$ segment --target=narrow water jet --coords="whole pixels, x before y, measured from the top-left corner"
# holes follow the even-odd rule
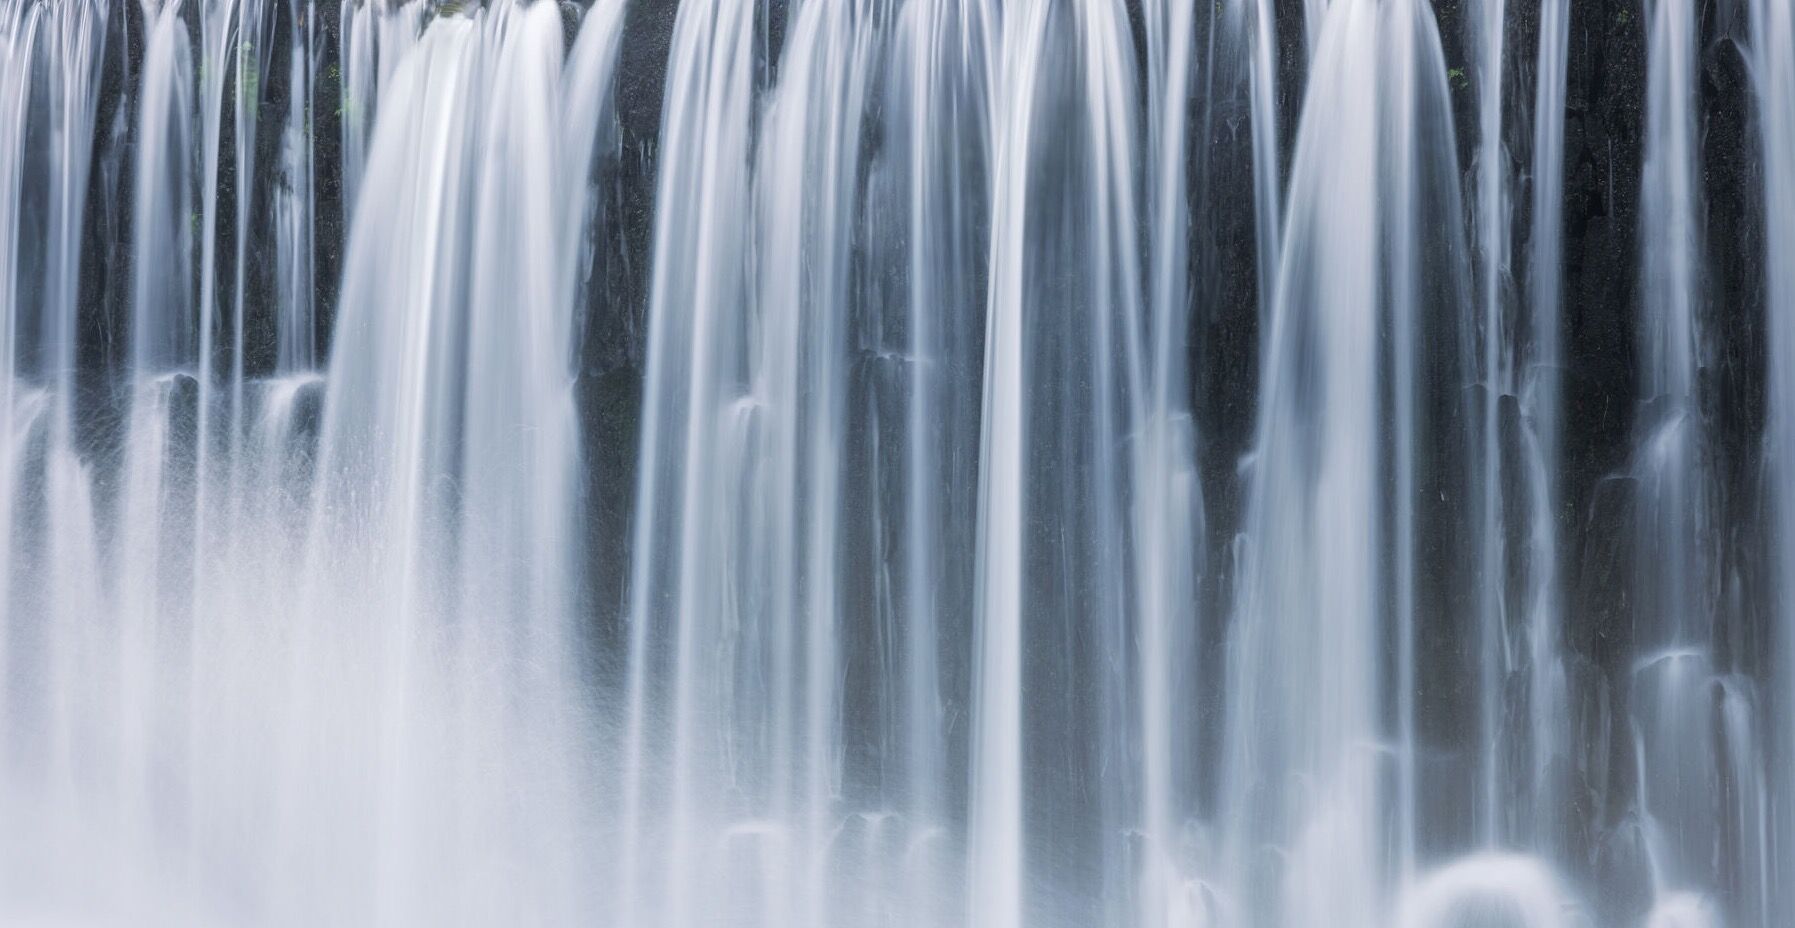
[[[1795,786],[1795,730],[1788,715],[1795,709],[1795,679],[1786,674],[1795,664],[1795,587],[1788,578],[1795,577],[1795,387],[1790,365],[1795,359],[1795,268],[1778,257],[1795,251],[1795,11],[1784,5],[1768,4],[1751,9],[1752,60],[1759,117],[1758,137],[1765,166],[1763,193],[1769,388],[1768,457],[1771,463],[1769,486],[1774,521],[1769,530],[1775,548],[1768,562],[1776,579],[1774,611],[1781,634],[1772,637],[1776,660],[1784,670],[1780,691],[1771,697],[1776,709],[1766,715],[1766,739],[1774,748],[1773,778],[1780,796]],[[1795,808],[1784,803],[1773,825],[1774,861],[1787,861],[1795,850]],[[1774,903],[1784,912],[1795,908],[1795,888],[1785,884]],[[1767,721],[1780,713],[1780,727]]]
[[[1661,900],[1674,891],[1714,890],[1718,818],[1709,797],[1718,779],[1712,695],[1717,668],[1712,654],[1716,609],[1714,498],[1709,422],[1702,380],[1709,368],[1712,334],[1704,294],[1694,70],[1697,66],[1697,16],[1692,4],[1666,0],[1651,6],[1647,28],[1649,70],[1641,204],[1642,268],[1639,343],[1641,396],[1632,469],[1636,481],[1638,552],[1633,639],[1637,652],[1629,687],[1630,718],[1638,769],[1637,802],[1644,829],[1651,883]],[[1655,918],[1680,925],[1695,917],[1674,906]]]

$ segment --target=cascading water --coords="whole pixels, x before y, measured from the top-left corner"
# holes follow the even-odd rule
[[[1770,637],[1778,667],[1795,668],[1795,587],[1786,579],[1795,574],[1795,466],[1789,449],[1795,440],[1795,380],[1791,380],[1791,361],[1795,359],[1795,267],[1785,260],[1767,264],[1768,363],[1770,367],[1771,399],[1767,441],[1771,463],[1768,491],[1773,501],[1773,573],[1778,579],[1772,611],[1778,632]],[[1772,256],[1795,251],[1795,10],[1774,4],[1752,10],[1750,41],[1761,124],[1760,133],[1765,170],[1763,187],[1766,249]],[[1763,718],[1782,718],[1776,727],[1766,726],[1759,737],[1775,748],[1770,754],[1775,765],[1760,788],[1784,797],[1795,782],[1795,733],[1786,714],[1795,709],[1795,681],[1785,672],[1778,687],[1762,689]],[[1777,820],[1740,831],[1772,844],[1777,853],[1759,855],[1760,874],[1768,874],[1795,849],[1795,809],[1785,800],[1778,804]],[[1795,888],[1784,882],[1780,891],[1762,878],[1754,897],[1763,918],[1795,908]]]
[[[591,11],[563,74],[563,21],[555,7],[502,4],[468,17],[438,17],[393,76],[351,230],[329,367],[316,367],[308,263],[311,204],[293,199],[310,161],[305,125],[287,133],[282,180],[270,213],[251,213],[248,183],[237,186],[237,243],[271,241],[275,267],[236,262],[237,294],[261,287],[273,311],[262,335],[248,335],[248,295],[234,319],[206,314],[215,206],[204,100],[209,81],[230,81],[238,116],[280,124],[309,104],[258,98],[262,71],[247,50],[234,57],[229,79],[190,33],[189,10],[174,2],[147,11],[137,117],[128,349],[117,374],[118,425],[89,424],[89,458],[34,452],[30,433],[8,442],[17,505],[55,496],[61,509],[13,517],[7,641],[43,651],[10,659],[9,668],[55,667],[57,675],[8,674],[5,918],[70,915],[110,923],[572,921],[591,901],[571,867],[593,843],[574,799],[593,790],[576,756],[591,736],[577,694],[575,504],[580,446],[572,392],[573,298],[591,160],[620,26],[616,3]],[[80,398],[68,378],[14,376],[11,409],[56,443],[49,417]],[[291,93],[305,94],[309,18],[290,19]],[[8,321],[24,321],[26,307],[76,318],[78,309],[36,298],[9,304]],[[51,3],[32,12],[69,17],[83,8]],[[452,887],[430,887],[445,869],[464,873]],[[207,331],[245,333],[222,347]],[[238,127],[239,165],[253,134]],[[29,158],[40,173],[64,162]]]
[[[1774,928],[1795,914],[1795,453],[1795,16],[1783,0],[1304,0],[485,0],[0,0],[0,922],[24,924],[802,926]]]
[[[1638,773],[1636,808],[1659,914],[1653,917],[1669,924],[1694,924],[1701,897],[1671,893],[1712,892],[1720,878],[1712,869],[1720,839],[1713,791],[1720,777],[1718,751],[1689,748],[1715,739],[1712,704],[1716,600],[1711,549],[1715,538],[1707,430],[1703,423],[1699,379],[1708,362],[1709,323],[1700,282],[1703,248],[1695,214],[1700,210],[1693,80],[1697,23],[1693,6],[1676,0],[1661,0],[1648,6],[1648,84],[1641,225],[1643,270],[1639,349],[1641,408],[1634,427],[1640,433],[1632,464],[1638,537],[1634,629],[1636,654],[1626,690]]]
[[[1391,886],[1411,867],[1412,846],[1386,847],[1384,816],[1417,828],[1413,671],[1418,635],[1415,497],[1423,484],[1417,442],[1427,423],[1419,396],[1421,336],[1452,353],[1461,344],[1465,270],[1460,246],[1426,242],[1421,229],[1461,227],[1455,153],[1439,145],[1451,132],[1431,12],[1416,3],[1346,2],[1330,6],[1312,64],[1316,89],[1306,101],[1293,162],[1250,483],[1227,695],[1230,705],[1222,818],[1232,885],[1255,925],[1380,924],[1388,916]],[[1383,797],[1379,742],[1397,734],[1394,802]],[[1384,723],[1381,687],[1401,674],[1394,732]],[[1383,642],[1396,643],[1393,663]]]

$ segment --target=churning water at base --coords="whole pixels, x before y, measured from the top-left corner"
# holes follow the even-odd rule
[[[1784,445],[1795,424],[1795,18],[1781,0],[1619,2],[1154,0],[489,0],[4,0],[0,13],[0,922],[9,924],[1293,928],[1774,928],[1795,915],[1795,459]],[[1633,135],[1592,142],[1591,34],[1639,69]],[[1590,284],[1596,235],[1629,260],[1619,295]],[[1712,160],[1748,162],[1750,180],[1710,198]],[[1738,378],[1762,380],[1758,418],[1725,407]],[[1747,132],[1710,132],[1708,111],[1749,113]],[[1633,175],[1615,172],[1617,143],[1637,149]],[[1736,344],[1765,333],[1753,373]],[[1739,210],[1736,236],[1707,217]]]

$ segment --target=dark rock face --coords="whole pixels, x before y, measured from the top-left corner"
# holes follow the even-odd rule
[[[1564,232],[1564,428],[1561,524],[1568,596],[1564,645],[1574,673],[1573,703],[1581,719],[1580,756],[1568,774],[1572,796],[1588,797],[1569,846],[1592,842],[1577,859],[1595,862],[1575,877],[1603,888],[1597,899],[1637,898],[1629,885],[1644,878],[1637,848],[1617,849],[1612,829],[1628,814],[1633,779],[1623,706],[1632,636],[1629,591],[1633,588],[1636,481],[1623,475],[1630,457],[1637,392],[1636,353],[1640,183],[1646,83],[1645,36],[1640,19],[1619,2],[1572,5],[1566,100]]]
[[[619,145],[614,159],[600,159],[600,215],[617,232],[601,242],[589,282],[581,348],[579,394],[586,437],[588,591],[595,620],[592,645],[598,661],[610,662],[627,651],[621,619],[629,564],[628,532],[633,513],[642,375],[651,273],[656,166],[665,72],[677,3],[632,3],[628,10],[617,63],[615,100]]]
[[[1566,501],[1572,512],[1584,512],[1595,481],[1623,466],[1628,452],[1636,387],[1635,366],[1639,236],[1638,225],[1645,82],[1644,34],[1637,17],[1620,15],[1630,4],[1616,2],[1573,5],[1566,107],[1565,224],[1565,338],[1567,363],[1565,437]]]

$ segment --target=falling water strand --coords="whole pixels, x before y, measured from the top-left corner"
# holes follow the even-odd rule
[[[1764,166],[1765,266],[1767,274],[1769,413],[1768,443],[1773,464],[1770,478],[1775,520],[1770,530],[1775,553],[1771,566],[1779,580],[1775,610],[1781,631],[1776,653],[1784,668],[1795,667],[1795,565],[1795,378],[1795,282],[1795,269],[1784,257],[1795,251],[1795,11],[1787,4],[1758,4],[1752,11],[1751,31]],[[1795,785],[1795,715],[1795,676],[1784,676],[1780,693],[1773,690],[1767,705],[1782,713],[1780,729],[1768,733],[1769,742],[1778,746],[1775,787],[1784,798]],[[1776,860],[1787,860],[1795,846],[1795,810],[1785,802],[1774,825]],[[1784,882],[1780,895],[1763,899],[1764,911],[1795,911],[1795,887]],[[1765,893],[1777,892],[1766,884]]]
[[[1194,461],[1195,441],[1186,358],[1189,325],[1187,263],[1189,223],[1186,199],[1186,142],[1195,26],[1192,6],[1175,3],[1149,6],[1149,40],[1157,43],[1148,56],[1148,124],[1150,219],[1153,224],[1149,291],[1142,301],[1144,347],[1126,353],[1131,362],[1129,431],[1135,435],[1130,476],[1134,497],[1132,519],[1136,608],[1140,620],[1142,783],[1141,831],[1150,843],[1143,879],[1141,925],[1186,923],[1198,915],[1184,888],[1190,878],[1178,820],[1184,739],[1177,719],[1178,694],[1194,692],[1188,667],[1196,663],[1189,645],[1197,635],[1196,608],[1205,512]]]
[[[1535,105],[1533,204],[1529,298],[1532,351],[1521,385],[1523,413],[1528,425],[1531,499],[1530,558],[1533,572],[1528,602],[1531,791],[1534,796],[1529,835],[1544,851],[1556,848],[1558,793],[1551,768],[1569,750],[1568,702],[1561,646],[1561,590],[1559,524],[1560,493],[1557,478],[1561,465],[1561,326],[1565,141],[1564,122],[1570,5],[1569,0],[1551,0],[1541,7],[1538,84]]]
[[[909,224],[907,325],[910,372],[898,392],[907,404],[904,418],[907,440],[904,519],[906,744],[908,803],[924,853],[915,870],[915,899],[926,900],[920,915],[929,922],[944,920],[953,881],[943,830],[951,825],[948,696],[942,642],[956,639],[970,610],[974,576],[963,559],[942,556],[948,551],[965,551],[972,534],[961,515],[977,503],[980,363],[977,353],[983,298],[974,281],[989,246],[982,235],[985,161],[989,153],[985,60],[989,41],[983,5],[940,0],[908,4],[896,38],[898,49],[909,43],[910,55],[894,60],[909,109],[905,118]]]
[[[701,776],[718,768],[716,727],[727,682],[699,664],[701,649],[729,640],[735,618],[726,614],[721,560],[727,533],[724,469],[726,412],[748,412],[750,404],[734,402],[746,312],[744,252],[750,201],[749,112],[755,4],[744,0],[681,5],[674,28],[663,112],[652,274],[627,622],[629,634],[623,779],[622,859],[618,871],[622,926],[651,921],[682,928],[697,918],[695,892],[699,829],[714,817]],[[774,835],[762,853],[776,867],[785,851]],[[768,897],[768,905],[790,902],[789,897]]]
[[[1709,579],[1710,493],[1703,411],[1697,391],[1707,335],[1702,310],[1696,119],[1694,113],[1697,22],[1693,5],[1681,0],[1662,0],[1649,9],[1647,106],[1641,203],[1642,269],[1639,336],[1641,404],[1635,423],[1634,469],[1639,557],[1634,631],[1638,652],[1632,668],[1628,711],[1638,760],[1637,802],[1659,917],[1683,924],[1681,894],[1715,889],[1711,850],[1719,839],[1707,788],[1718,776],[1712,751],[1688,749],[1689,744],[1712,744],[1712,713],[1707,696],[1715,670],[1711,653],[1714,601]]]
[[[277,370],[288,373],[311,370],[318,358],[314,290],[317,284],[315,191],[317,171],[313,162],[309,107],[317,81],[314,36],[318,33],[316,0],[289,0],[289,25],[295,37],[290,51],[287,78],[288,104],[279,144],[279,178],[275,193],[276,287],[278,325]]]
[[[1268,925],[1303,925],[1322,917],[1342,925],[1372,925],[1376,918],[1379,885],[1371,744],[1375,740],[1374,573],[1355,559],[1377,548],[1380,528],[1368,504],[1374,493],[1377,278],[1377,211],[1378,115],[1365,88],[1375,85],[1381,34],[1378,4],[1349,0],[1329,6],[1314,52],[1312,85],[1299,126],[1264,375],[1246,532],[1248,549],[1237,607],[1238,644],[1229,667],[1230,710],[1224,807],[1232,820],[1225,826],[1239,901]],[[1260,845],[1283,848],[1286,862],[1278,873],[1258,877],[1243,865]],[[1310,780],[1305,797],[1290,804],[1255,783]],[[1322,430],[1312,443],[1301,438],[1298,412],[1320,402]],[[1302,318],[1324,292],[1331,312]],[[1313,363],[1314,384],[1297,374]],[[1314,494],[1313,510],[1293,504]]]
[[[1457,168],[1449,146],[1438,145],[1452,131],[1437,34],[1429,11],[1414,4],[1341,3],[1330,5],[1298,134],[1256,436],[1228,688],[1230,701],[1223,806],[1232,889],[1259,925],[1380,924],[1388,910],[1386,866],[1402,869],[1414,851],[1401,847],[1392,863],[1382,854],[1375,745],[1379,739],[1380,617],[1394,603],[1399,644],[1418,634],[1407,614],[1413,566],[1400,555],[1388,589],[1363,556],[1394,536],[1398,552],[1409,548],[1413,515],[1405,488],[1418,479],[1419,385],[1413,354],[1423,342],[1456,344],[1455,319],[1465,312],[1463,248],[1423,234],[1423,229],[1458,229]],[[1399,748],[1397,823],[1415,822],[1411,743]],[[1280,847],[1281,865],[1269,873],[1244,868],[1258,847]],[[1383,480],[1398,487],[1396,511],[1383,519],[1372,505]],[[1399,679],[1411,682],[1412,647],[1397,650]],[[1399,338],[1380,349],[1377,336],[1384,317]],[[1390,456],[1379,455],[1382,434],[1391,437]],[[1378,395],[1392,390],[1388,418]],[[1423,322],[1444,328],[1427,335]]]
[[[1508,671],[1508,604],[1501,504],[1505,481],[1499,406],[1513,391],[1512,360],[1507,351],[1515,343],[1508,324],[1503,290],[1508,268],[1509,236],[1507,158],[1502,136],[1504,47],[1506,0],[1483,0],[1473,21],[1478,75],[1477,232],[1481,351],[1482,420],[1479,425],[1482,464],[1477,483],[1481,546],[1480,561],[1481,707],[1483,736],[1479,830],[1486,844],[1502,838],[1506,814],[1500,794],[1502,757],[1506,740],[1501,718]]]
[[[1258,259],[1255,263],[1261,315],[1268,316],[1276,284],[1283,211],[1281,193],[1283,181],[1279,155],[1279,133],[1277,117],[1277,42],[1273,0],[1256,0],[1249,14],[1245,9],[1245,0],[1234,6],[1242,23],[1240,40],[1249,43],[1251,58],[1250,75],[1256,244]]]
[[[342,132],[342,173],[345,201],[355,203],[368,153],[369,138],[382,89],[388,89],[399,63],[421,35],[426,4],[420,0],[352,0],[343,4],[340,31],[340,61],[336,71]]]
[[[1022,314],[1025,281],[1026,207],[1029,147],[1035,131],[1033,97],[1047,35],[1049,12],[1045,3],[1030,0],[1005,11],[994,145],[994,193],[982,424],[976,620],[971,804],[968,921],[996,928],[1022,928],[1023,878],[1021,651],[1023,505],[1027,486],[1024,469]]]

